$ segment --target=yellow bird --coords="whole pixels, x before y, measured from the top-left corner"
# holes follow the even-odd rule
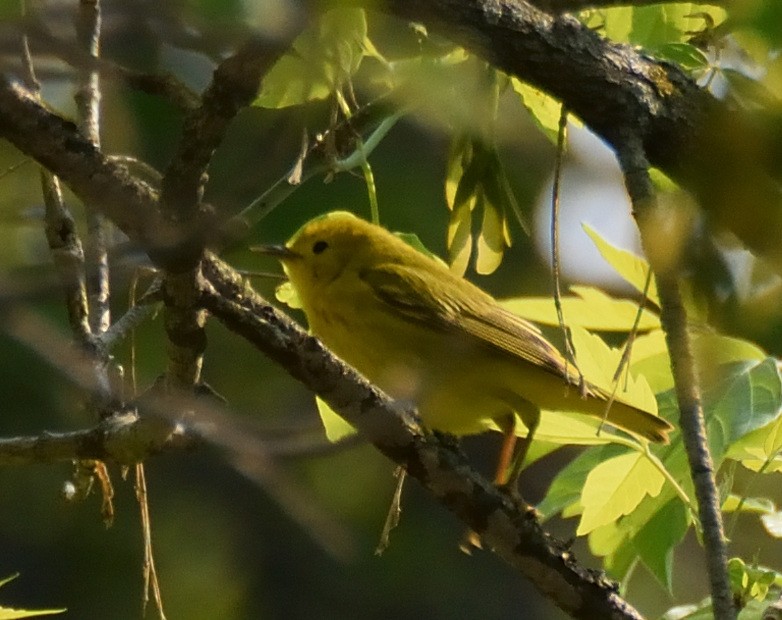
[[[464,279],[453,275],[444,264],[422,253],[393,234],[346,212],[333,212],[308,222],[283,246],[263,246],[255,249],[278,258],[296,291],[313,333],[332,351],[395,399],[415,402],[425,426],[455,435],[474,434],[499,426],[506,438],[495,481],[515,492],[516,480],[530,441],[539,422],[541,410],[573,411],[603,419],[626,432],[657,442],[667,443],[671,425],[663,419],[616,399],[605,414],[609,394],[590,383],[578,389],[579,377],[535,326],[502,308],[491,296]],[[512,460],[519,418],[528,431],[526,440]]]

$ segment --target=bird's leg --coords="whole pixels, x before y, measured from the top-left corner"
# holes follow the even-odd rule
[[[494,485],[501,489],[507,488],[508,478],[514,458],[514,454],[517,443],[517,437],[515,433],[516,425],[516,415],[512,412],[506,415],[494,418],[495,423],[499,426],[503,434],[503,439],[493,480]],[[474,530],[468,529],[465,533],[460,544],[460,549],[469,555],[473,548],[482,548],[480,537]]]
[[[518,481],[525,462],[529,447],[539,424],[540,418],[540,413],[538,409],[533,407],[525,407],[523,410],[518,412],[522,420],[528,431],[526,437],[516,442],[518,445],[509,468],[506,468],[506,476],[504,482],[498,486],[503,489],[516,498],[522,499],[518,486]],[[515,440],[515,415],[514,418],[514,424],[511,430]]]
[[[518,439],[515,432],[516,426],[516,418],[515,414],[511,412],[508,416],[495,421],[500,427],[503,433],[503,441],[500,450],[497,464],[493,481],[496,486],[503,487],[507,484],[509,478],[510,468],[514,460],[514,454]]]

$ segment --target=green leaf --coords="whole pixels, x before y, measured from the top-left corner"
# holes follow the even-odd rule
[[[618,274],[640,293],[643,293],[645,284],[649,270],[648,261],[626,250],[619,248],[605,240],[597,231],[587,224],[582,224],[583,228],[595,244],[602,257],[611,265]],[[659,298],[657,292],[656,283],[653,278],[651,282],[647,296],[653,303],[659,307]]]
[[[673,551],[684,537],[689,527],[689,519],[685,505],[679,499],[674,499],[665,504],[662,508],[656,511],[652,517],[638,533],[632,537],[632,541],[642,561],[668,592],[672,592],[673,584]]]
[[[714,464],[719,464],[729,446],[752,431],[767,426],[779,417],[782,400],[782,379],[775,359],[768,358],[762,362],[750,361],[720,366],[713,375],[702,377],[705,386],[704,393],[704,405],[707,412],[707,425]]]
[[[481,202],[483,209],[483,220],[476,246],[476,272],[485,275],[493,273],[501,263],[505,250],[508,246],[508,235],[504,209],[500,206],[487,200],[484,192],[484,198]]]
[[[545,498],[535,507],[541,514],[541,518],[545,520],[562,511],[567,507],[578,503],[585,480],[590,471],[603,460],[614,456],[627,450],[614,445],[610,445],[583,452],[562,469],[555,477],[548,489]]]
[[[561,445],[602,445],[616,441],[616,435],[602,427],[601,420],[581,413],[564,411],[543,410],[540,423],[535,433],[535,439]],[[519,432],[520,436],[526,436],[526,429],[520,427]]]
[[[767,357],[765,351],[752,342],[724,335],[713,333],[698,333],[693,339],[693,347],[695,355],[702,366],[715,366],[734,362],[761,361]]]
[[[585,24],[591,29],[600,31],[604,36],[612,41],[619,42],[629,42],[633,25],[634,7],[626,6],[628,7],[612,7],[603,9],[584,11],[581,15]]]
[[[25,618],[60,614],[67,611],[65,608],[55,609],[31,610],[15,609],[3,607],[0,607],[0,620],[15,620]]]
[[[566,324],[570,326],[578,326],[591,331],[606,331],[629,332],[634,324],[639,306],[633,301],[616,299],[593,287],[573,285],[569,288],[575,295],[563,297],[561,301]],[[552,297],[529,297],[500,300],[501,305],[515,314],[531,321],[548,325],[559,325],[554,303]],[[654,313],[646,309],[642,312],[639,324],[639,331],[658,330],[660,326],[659,317]]]
[[[356,434],[356,429],[335,412],[325,401],[316,396],[316,403],[320,417],[324,427],[327,439],[331,442],[335,443],[345,438]]]
[[[339,8],[325,13],[319,21],[296,38],[291,51],[280,58],[264,77],[260,93],[252,105],[269,108],[281,108],[326,98],[357,70],[365,51],[374,49],[367,40],[367,26],[364,10]]]
[[[445,195],[448,208],[453,211],[456,202],[456,194],[463,175],[465,165],[471,154],[471,148],[470,141],[463,135],[456,137],[451,143],[446,164]]]
[[[447,244],[451,271],[457,275],[462,276],[466,272],[472,249],[471,243],[472,239],[471,227],[472,223],[472,216],[471,205],[468,203],[463,203],[460,207],[452,211],[447,230]]]
[[[19,573],[13,573],[7,577],[0,579],[0,587],[4,586],[5,585],[18,578],[19,577]]]
[[[446,202],[451,212],[447,240],[449,257],[454,273],[464,275],[472,252],[472,236],[473,211],[483,210],[481,227],[476,240],[476,271],[480,274],[489,274],[496,270],[511,243],[508,222],[508,211],[514,211],[521,221],[521,215],[497,153],[493,147],[487,147],[480,139],[461,136],[453,140],[448,157],[445,187]]]
[[[732,444],[725,457],[741,462],[744,467],[756,472],[763,471],[767,473],[782,471],[782,417],[778,417],[774,422],[749,433]]]
[[[696,14],[708,13],[716,24],[725,19],[726,11],[708,4],[688,3],[671,3],[639,7],[610,7],[582,12],[581,16],[588,27],[600,30],[609,40],[641,46],[647,49],[656,49],[666,44],[675,43],[685,43],[688,39],[705,26],[704,19]]]
[[[738,510],[749,513],[769,514],[776,512],[776,507],[773,501],[768,498],[759,497],[741,497],[731,492],[721,506],[722,512],[733,512]]]
[[[638,375],[645,377],[653,392],[658,395],[672,389],[674,384],[670,363],[665,335],[661,329],[637,336],[633,343],[631,361],[631,369]]]
[[[769,593],[769,589],[779,578],[779,573],[764,567],[747,565],[741,558],[733,557],[728,562],[728,575],[733,593],[744,604],[752,600],[759,601],[765,601]]]
[[[534,122],[551,141],[556,145],[558,135],[561,112],[561,103],[542,91],[512,76],[511,83],[513,89],[520,97],[523,105],[530,113]],[[571,117],[572,122],[579,124],[575,117]]]
[[[641,375],[635,376],[625,370],[618,381],[618,385],[614,385],[613,376],[619,366],[623,350],[610,348],[601,338],[579,327],[575,326],[570,329],[578,364],[581,371],[590,382],[610,393],[614,392],[616,399],[652,413],[657,413],[657,401],[645,377]]]
[[[298,294],[291,282],[285,281],[276,287],[275,292],[275,297],[277,300],[293,309],[301,309],[302,307]]]
[[[66,608],[56,609],[29,610],[8,608],[0,606],[0,620],[13,620],[25,618],[64,613]],[[0,580],[0,588],[19,576],[18,572]]]
[[[415,233],[411,233],[395,232],[394,235],[404,241],[409,245],[428,257],[441,263],[445,264],[440,257],[430,251]]]
[[[585,535],[599,527],[613,522],[634,510],[646,495],[654,497],[659,494],[665,481],[662,475],[642,453],[629,453],[605,461],[593,469],[588,475],[581,495],[582,517],[577,529],[577,535]]]
[[[667,43],[655,49],[654,54],[661,59],[676,63],[686,71],[691,72],[709,67],[709,59],[700,49],[689,43]]]
[[[627,532],[619,528],[617,522],[614,521],[596,528],[590,533],[588,538],[589,548],[593,555],[600,557],[610,556],[621,551],[621,549],[629,540]],[[632,555],[636,555],[634,551]]]

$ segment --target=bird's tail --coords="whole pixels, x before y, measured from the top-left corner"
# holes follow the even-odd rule
[[[666,420],[658,416],[616,399],[609,403],[610,397],[601,390],[590,386],[591,395],[587,398],[594,403],[591,414],[605,419],[610,424],[633,434],[638,435],[657,443],[669,444],[668,434],[673,430],[673,426]]]

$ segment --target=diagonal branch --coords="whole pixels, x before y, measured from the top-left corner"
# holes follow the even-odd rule
[[[493,551],[534,584],[538,589],[575,618],[640,618],[639,613],[618,595],[616,585],[600,574],[586,569],[576,562],[569,550],[544,532],[533,509],[513,500],[471,469],[450,438],[424,432],[410,411],[404,410],[326,350],[321,343],[246,287],[237,274],[211,255],[206,261],[205,275],[214,288],[207,287],[203,299],[205,307],[230,329],[250,342],[315,392],[390,459],[404,467],[447,508],[477,533]]]
[[[381,1],[353,0],[404,19],[423,23],[430,31],[441,34],[504,71],[534,85],[558,99],[616,151],[628,135],[640,142],[650,162],[694,193],[714,223],[735,233],[752,251],[767,259],[778,273],[782,273],[782,248],[777,235],[782,228],[782,173],[774,158],[781,141],[773,119],[763,122],[735,110],[729,110],[673,64],[659,61],[627,45],[617,44],[602,38],[570,15],[550,15],[523,0],[387,0]]]
[[[270,43],[262,39],[251,39],[236,53],[221,63],[215,71],[212,83],[203,94],[201,105],[190,113],[185,121],[178,150],[165,173],[162,185],[162,201],[164,208],[172,218],[181,221],[190,219],[201,204],[209,164],[215,150],[221,143],[229,125],[239,111],[251,103],[259,90],[261,79],[268,69],[287,47]]]

